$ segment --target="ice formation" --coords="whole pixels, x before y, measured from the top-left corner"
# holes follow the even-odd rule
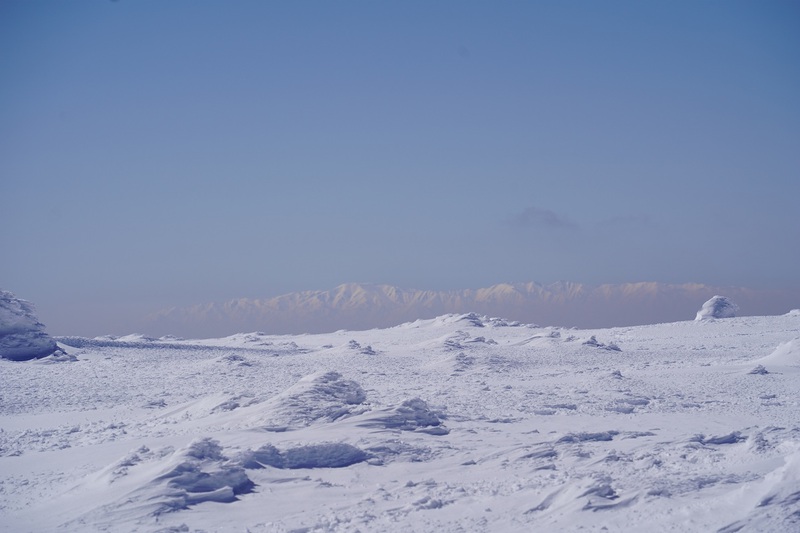
[[[697,313],[695,320],[699,321],[701,320],[725,318],[734,318],[739,309],[737,305],[727,297],[717,295],[705,302],[702,307]]]
[[[44,331],[44,325],[39,321],[32,304],[24,300],[19,299],[11,292],[0,290],[0,358],[21,361],[49,356],[58,351],[57,343]]]

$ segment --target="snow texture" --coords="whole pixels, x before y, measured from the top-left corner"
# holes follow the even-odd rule
[[[318,372],[302,378],[293,386],[271,399],[260,409],[254,420],[260,426],[273,431],[284,431],[310,425],[316,422],[330,422],[353,414],[366,399],[366,394],[357,382],[345,379],[338,372]]]
[[[228,532],[486,532],[571,531],[795,532],[800,524],[800,315],[746,317],[619,328],[586,330],[528,326],[468,313],[414,321],[387,329],[278,337],[255,332],[208,340],[142,337],[58,338],[72,356],[20,362],[0,359],[0,532]]]
[[[59,351],[56,342],[46,334],[43,324],[38,320],[33,305],[29,302],[16,298],[11,292],[0,290],[0,358],[16,361],[22,361],[50,356]]]
[[[697,312],[695,320],[698,321],[712,319],[733,318],[739,310],[738,306],[727,297],[716,295],[704,303],[701,309]]]

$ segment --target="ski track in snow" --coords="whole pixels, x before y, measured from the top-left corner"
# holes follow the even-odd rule
[[[257,333],[208,340],[148,339],[140,336],[94,339],[58,338],[70,356],[22,362],[0,361],[0,531],[248,531],[253,532],[456,531],[800,531],[800,315],[745,317],[598,330],[539,328],[471,315],[451,315],[380,330],[275,337]]]

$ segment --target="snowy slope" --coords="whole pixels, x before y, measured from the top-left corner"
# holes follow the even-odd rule
[[[142,336],[59,339],[75,360],[0,361],[0,531],[643,531],[799,531],[800,514],[800,312],[774,317],[744,317],[598,330],[540,328],[472,315],[449,315],[381,330],[278,337],[254,333],[209,340],[151,339]]]

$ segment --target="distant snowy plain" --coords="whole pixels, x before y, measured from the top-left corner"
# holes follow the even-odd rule
[[[0,361],[0,531],[239,531],[243,532],[458,531],[800,531],[800,311],[781,316],[728,318],[598,330],[542,328],[474,315],[450,315],[379,330],[310,335],[274,336],[254,333],[209,340],[61,337],[64,354],[27,362]]]

